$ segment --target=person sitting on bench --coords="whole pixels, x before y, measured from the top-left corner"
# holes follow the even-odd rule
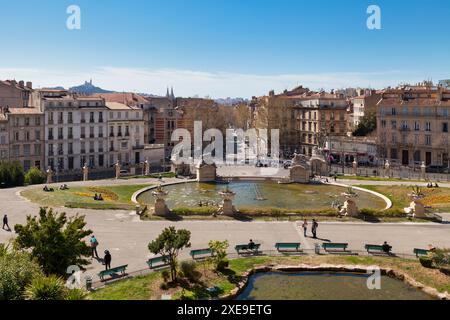
[[[248,249],[250,250],[254,250],[255,248],[255,244],[251,238],[248,245]]]
[[[388,254],[391,252],[392,248],[392,246],[391,246],[385,241],[383,245],[382,246],[384,252]]]

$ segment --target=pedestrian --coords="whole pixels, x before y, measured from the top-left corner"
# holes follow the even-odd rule
[[[255,248],[255,244],[251,238],[248,245],[249,250],[253,250]]]
[[[7,231],[10,232],[8,231],[12,231],[11,230],[8,224],[8,216],[5,214],[3,218],[3,225],[2,229]],[[5,229],[5,225],[8,228],[6,229]]]
[[[104,259],[105,270],[107,270],[111,269],[111,262],[112,258],[110,252],[107,250],[105,250],[105,254]]]
[[[90,241],[90,245],[92,252],[92,258],[96,257],[97,259],[99,258],[97,250],[97,248],[99,244],[95,236],[93,235],[92,234]]]
[[[337,182],[337,175],[335,173],[334,177],[334,181]]]
[[[302,225],[302,226],[304,233],[304,237],[307,237],[307,233],[308,223],[306,219],[305,219]]]
[[[317,232],[318,224],[316,220],[314,219],[313,218],[312,226],[312,230],[313,238],[316,239],[317,237]]]

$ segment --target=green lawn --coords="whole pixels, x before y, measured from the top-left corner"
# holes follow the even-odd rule
[[[338,176],[337,179],[340,180],[347,180],[366,181],[378,181],[397,182],[412,182],[423,183],[426,181],[414,180],[402,179],[394,178],[374,177],[354,176]]]
[[[398,209],[403,210],[403,208],[408,207],[412,200],[410,196],[412,192],[412,188],[408,186],[381,186],[363,185],[359,187],[368,189],[373,191],[378,192],[388,197],[393,203],[393,209]],[[450,188],[430,188],[421,188],[422,193],[424,194],[424,198],[421,200],[424,204],[424,205],[432,207],[432,211],[437,213],[442,212],[450,212]]]
[[[54,192],[45,192],[40,188],[32,188],[24,190],[21,195],[30,200],[37,203],[42,206],[51,207],[62,207],[100,209],[122,209],[127,210],[135,208],[135,204],[132,203],[131,198],[134,193],[139,190],[149,186],[150,185],[123,185],[119,186],[84,187],[74,187],[67,190],[58,190],[56,187]],[[102,194],[104,201],[95,201],[93,198],[95,193]]]
[[[90,294],[90,299],[95,300],[143,300],[160,299],[162,294],[171,294],[173,299],[201,299],[215,297],[209,293],[206,288],[215,286],[219,288],[219,296],[224,296],[234,289],[241,279],[243,273],[257,266],[275,264],[283,264],[290,265],[307,264],[313,266],[324,264],[362,265],[366,266],[375,265],[385,268],[391,268],[406,273],[411,277],[427,286],[434,287],[440,292],[450,291],[450,277],[435,269],[424,268],[417,260],[409,260],[396,258],[345,256],[298,256],[294,257],[265,257],[243,258],[230,261],[229,269],[223,273],[215,274],[209,266],[202,263],[197,263],[197,269],[202,275],[197,284],[183,284],[179,287],[173,288],[160,288],[163,283],[160,271],[111,284]]]

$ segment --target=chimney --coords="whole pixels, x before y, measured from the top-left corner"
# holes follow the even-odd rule
[[[27,82],[26,85],[27,88],[32,89],[32,82]]]
[[[20,86],[18,87],[24,88],[24,81],[20,80],[22,81],[19,81],[18,85]]]

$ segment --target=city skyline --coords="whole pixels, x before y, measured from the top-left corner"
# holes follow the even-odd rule
[[[71,87],[92,78],[96,85],[110,90],[141,92],[164,95],[167,86],[173,86],[179,96],[244,97],[266,94],[270,90],[280,91],[303,85],[315,90],[349,87],[363,87],[382,88],[405,82],[413,83],[428,79],[437,80],[449,78],[450,71],[445,59],[450,45],[442,40],[445,35],[445,18],[450,8],[450,4],[440,0],[428,1],[409,1],[406,7],[404,2],[380,1],[375,2],[359,1],[350,3],[324,0],[313,3],[301,1],[266,1],[262,6],[253,1],[189,1],[172,1],[170,5],[162,1],[133,1],[129,4],[80,1],[43,2],[37,9],[30,1],[2,4],[0,15],[0,33],[8,45],[0,54],[0,74],[2,79],[11,78],[33,81],[36,87],[58,86]],[[70,30],[66,28],[67,8],[74,3],[81,8],[81,30]],[[369,30],[366,25],[368,7],[373,3],[381,8],[381,30]],[[19,17],[13,12],[22,12]]]

